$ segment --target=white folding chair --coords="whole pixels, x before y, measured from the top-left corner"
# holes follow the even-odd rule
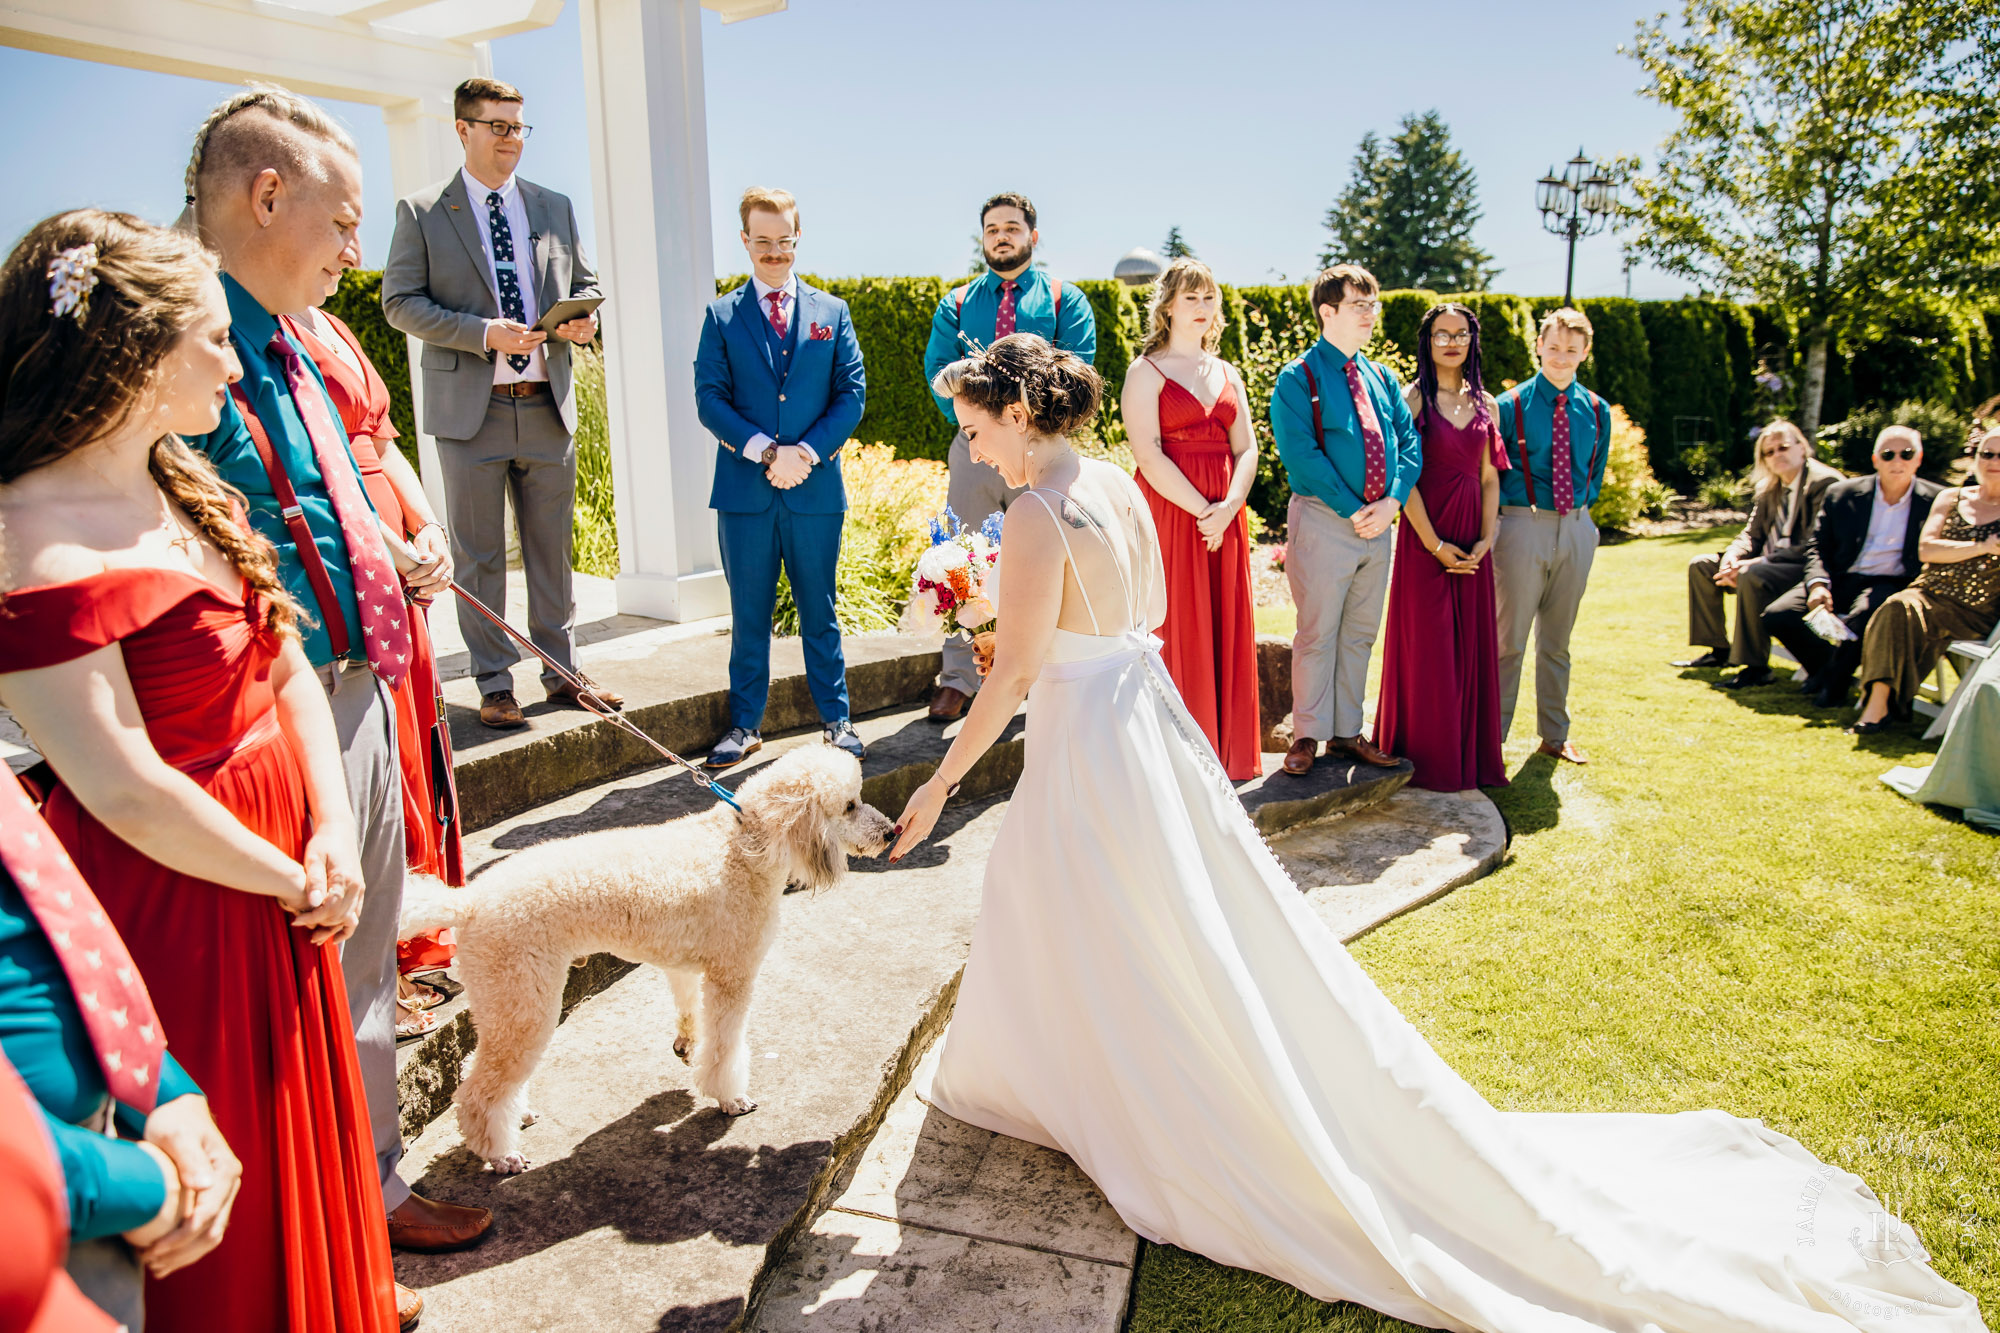
[[[1919,690],[1912,709],[1934,718],[1925,733],[1925,739],[1935,739],[1942,736],[1962,697],[1964,686],[1974,673],[2000,646],[2000,622],[1985,641],[1963,640],[1953,642],[1941,658],[1932,676]],[[1947,665],[1957,678],[1950,682],[1946,680]]]

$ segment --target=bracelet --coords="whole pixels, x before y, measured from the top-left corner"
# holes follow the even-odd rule
[[[433,527],[438,528],[441,532],[445,530],[443,524],[439,521],[434,519],[423,524],[412,534],[412,538],[419,536],[425,531]]]
[[[950,783],[947,788],[946,793],[946,798],[948,799],[957,794],[962,784],[962,780]],[[942,776],[934,771],[933,777],[936,778]]]

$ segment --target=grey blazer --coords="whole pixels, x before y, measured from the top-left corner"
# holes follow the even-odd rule
[[[500,317],[499,301],[487,265],[475,206],[469,199],[461,171],[398,202],[393,236],[381,286],[383,310],[389,325],[422,341],[423,430],[443,440],[471,439],[482,426],[493,387],[494,353],[485,347],[485,321]],[[544,313],[562,298],[600,295],[597,277],[583,252],[570,199],[522,179],[518,181],[529,225],[537,308]],[[551,390],[566,430],[574,434],[576,417],[573,396],[571,342],[551,336],[544,345]]]

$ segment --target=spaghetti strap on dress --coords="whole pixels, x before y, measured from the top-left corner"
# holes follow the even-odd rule
[[[392,1333],[397,1328],[392,1270],[375,1157],[336,947],[314,946],[272,897],[244,893],[168,869],[144,856],[99,824],[60,784],[48,796],[43,813],[110,915],[145,979],[178,1059],[207,1094],[215,1121],[244,1167],[225,1240],[205,1259],[146,1287],[147,1333]],[[265,626],[265,603],[246,586],[232,596],[186,571],[122,568],[76,581],[17,590],[0,599],[0,673],[49,667],[118,643],[151,741],[162,758],[196,782],[251,830],[297,860],[304,852],[310,822],[300,761],[278,722],[270,672],[280,646]]]

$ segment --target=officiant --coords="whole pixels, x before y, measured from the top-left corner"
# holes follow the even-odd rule
[[[1918,550],[1922,529],[1941,486],[1918,476],[1924,458],[1921,433],[1910,427],[1892,425],[1881,430],[1872,450],[1873,475],[1836,482],[1828,488],[1807,542],[1803,581],[1768,605],[1762,616],[1763,627],[1783,644],[1809,674],[1805,686],[1819,708],[1840,707],[1847,700],[1860,659],[1860,645],[1866,624],[1878,606],[1910,583],[1921,565]],[[1818,609],[1838,618],[1852,636],[1835,646],[1812,629],[1807,617]]]

